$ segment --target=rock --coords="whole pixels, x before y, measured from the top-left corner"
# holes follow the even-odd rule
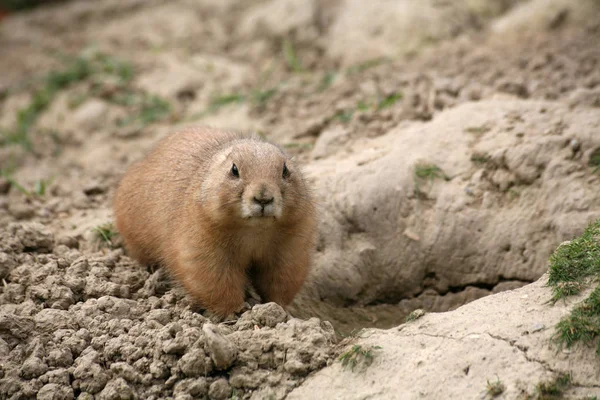
[[[10,255],[4,252],[0,252],[0,279],[5,279],[9,274],[11,270],[15,267],[17,263],[13,256]]]
[[[217,370],[224,370],[230,367],[235,362],[237,355],[237,349],[233,343],[218,331],[215,325],[205,323],[202,329],[206,337],[206,348]]]
[[[98,400],[132,400],[137,397],[132,389],[123,378],[118,378],[112,380],[108,382],[102,391],[97,396]]]
[[[209,387],[206,378],[195,378],[193,379],[183,379],[176,383],[173,391],[175,395],[179,395],[184,394],[192,396],[195,398],[206,396],[208,393]]]
[[[79,248],[79,242],[76,237],[70,236],[59,236],[56,241],[57,245],[63,245],[69,247],[67,248],[75,249]]]
[[[106,125],[106,116],[108,109],[108,107],[106,103],[100,100],[92,98],[84,103],[72,113],[72,118],[77,127],[85,131],[90,131],[92,132],[100,129]]]
[[[48,371],[48,365],[43,362],[40,358],[36,357],[28,357],[23,364],[20,371],[20,375],[26,379],[30,379],[38,377],[42,375]]]
[[[24,251],[32,251],[44,253],[51,252],[54,245],[54,236],[52,232],[42,224],[35,222],[29,223],[11,223],[8,227],[8,231],[16,236],[21,242],[24,248]]]
[[[7,314],[0,311],[0,336],[5,337],[8,335],[14,337],[18,339],[25,339],[29,337],[34,330],[35,324],[32,318],[19,316],[12,314]]]
[[[287,321],[287,313],[282,307],[275,303],[271,302],[266,304],[260,304],[253,307],[252,312],[252,318],[260,325],[269,327],[274,328],[278,323]]]
[[[600,108],[600,89],[598,88],[591,89],[585,88],[578,88],[569,95],[568,102],[571,107],[581,107]]]
[[[230,398],[232,391],[232,389],[228,382],[226,378],[220,378],[215,381],[210,385],[208,394],[210,399],[219,400],[224,400]]]
[[[77,329],[77,324],[72,314],[66,310],[48,309],[50,308],[41,310],[38,314],[35,315],[34,320],[37,328],[43,332],[50,333],[60,329]]]
[[[211,359],[207,357],[203,350],[199,349],[193,349],[182,356],[178,363],[179,367],[184,374],[189,377],[202,376],[206,376],[212,372],[212,364]]]
[[[109,380],[109,376],[107,373],[96,361],[98,357],[98,353],[94,351],[91,351],[75,360],[75,368],[73,372],[73,377],[79,381],[79,386],[81,390],[93,394],[97,393],[104,389],[105,386]],[[114,390],[109,390],[106,395],[114,393]],[[112,385],[118,385],[118,382]]]
[[[74,394],[73,389],[69,386],[60,385],[55,383],[48,383],[41,388],[37,394],[37,400],[70,400],[74,399]]]
[[[72,365],[73,361],[73,356],[71,351],[67,348],[63,348],[61,349],[55,349],[49,352],[47,357],[47,361],[50,366],[57,367],[68,367]]]
[[[9,203],[9,211],[16,219],[20,220],[24,220],[32,218],[35,214],[35,209],[32,205],[27,203],[22,202],[20,203]]]
[[[171,321],[171,313],[169,310],[163,309],[154,309],[149,311],[146,317],[147,320],[154,320],[162,324],[163,325],[165,325]]]
[[[6,195],[9,191],[11,187],[11,185],[9,181],[4,177],[0,176],[0,195]]]
[[[317,159],[326,158],[335,152],[333,151],[347,141],[349,132],[346,128],[338,126],[331,129],[326,130],[320,134],[311,153],[312,158]]]
[[[107,190],[106,186],[97,182],[89,182],[83,189],[84,194],[88,196],[93,196],[104,193]]]

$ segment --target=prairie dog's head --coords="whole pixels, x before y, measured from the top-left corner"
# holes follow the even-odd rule
[[[298,168],[279,148],[269,143],[254,139],[242,139],[236,141],[216,154],[211,162],[201,188],[200,200],[203,206],[209,208],[211,218],[221,222],[255,224],[291,221],[301,216],[303,210],[309,202],[309,195],[304,181]]]

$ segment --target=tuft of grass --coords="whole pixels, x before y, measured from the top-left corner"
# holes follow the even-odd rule
[[[537,388],[536,386],[537,395],[536,399],[541,400],[545,400],[556,399],[561,398],[565,390],[567,390],[571,385],[571,381],[572,379],[570,374],[561,373],[556,377],[550,381],[538,383]]]
[[[398,93],[393,93],[387,96],[378,102],[377,106],[377,110],[381,110],[389,107],[396,103],[398,101],[402,99],[403,97],[402,93],[396,92]]]
[[[112,239],[117,235],[115,228],[113,224],[109,222],[95,227],[94,226],[93,230],[97,237],[99,241],[112,248],[113,243]]]
[[[228,105],[235,104],[243,103],[246,99],[245,95],[238,93],[232,93],[230,94],[220,95],[213,98],[210,103],[210,108],[217,109]]]
[[[102,72],[108,75],[112,75],[117,76],[122,84],[129,83],[133,79],[134,75],[134,71],[133,66],[129,63],[118,59],[109,55],[102,53],[96,53],[93,57],[94,61],[98,63]]]
[[[596,148],[592,153],[588,162],[588,166],[592,167],[593,168],[592,173],[596,173],[600,171],[600,148]]]
[[[139,113],[138,118],[142,125],[150,124],[161,120],[165,118],[169,115],[171,108],[169,103],[165,100],[159,97],[155,96],[144,96]]]
[[[498,376],[496,380],[491,382],[487,379],[486,389],[487,393],[492,397],[494,397],[498,396],[504,392],[506,388],[502,381],[501,381]]]
[[[343,123],[347,123],[351,121],[354,113],[354,110],[343,110],[336,112],[336,113],[332,118],[332,119],[337,120]]]
[[[367,70],[383,64],[391,62],[390,58],[381,57],[379,58],[372,59],[352,66],[347,69],[346,72],[347,75],[352,75],[363,72]]]
[[[13,187],[17,190],[24,194],[25,196],[30,197],[32,193],[28,190],[13,178],[11,174],[6,170],[2,170],[1,172],[0,170],[0,175],[2,176],[7,180],[11,187]]]
[[[33,193],[37,196],[42,197],[45,195],[47,187],[50,183],[50,181],[48,181],[41,179],[43,180],[39,180],[34,183]]]
[[[426,163],[420,163],[415,166],[414,172],[417,179],[428,180],[431,182],[436,179],[440,179],[449,180],[449,177],[444,173],[440,167],[434,164]]]
[[[426,313],[424,310],[420,309],[416,309],[406,316],[405,321],[406,323],[414,321],[424,316]]]
[[[326,90],[327,89],[332,85],[336,78],[336,73],[332,71],[327,71],[323,76],[318,86],[317,87],[317,91],[321,92]]]
[[[364,347],[360,345],[353,345],[349,350],[340,355],[339,360],[344,368],[349,368],[353,371],[357,366],[361,365],[367,367],[371,365],[373,361],[375,356],[374,351],[381,349],[381,346],[372,346]]]
[[[289,38],[285,38],[282,43],[282,47],[284,58],[289,68],[294,72],[300,72],[304,71],[304,69],[299,58],[298,57],[294,46],[292,42]]]
[[[554,302],[569,294],[577,294],[581,290],[576,286],[583,283],[587,278],[600,276],[600,219],[589,225],[581,236],[566,243],[560,245],[550,257],[549,276],[548,283],[553,289],[553,300]]]
[[[587,345],[592,345],[600,335],[600,284],[592,292],[583,302],[574,307],[570,314],[562,319],[556,326],[554,339],[561,345],[565,344],[568,348],[577,342],[582,342]],[[596,354],[600,356],[600,340],[596,345]]]
[[[109,96],[108,100],[119,105],[133,108],[132,113],[129,117],[117,121],[119,126],[126,126],[135,123],[143,127],[162,120],[168,117],[171,111],[171,106],[169,102],[157,96],[144,93],[139,93],[127,91],[125,93],[121,93],[113,96]]]
[[[548,285],[552,288],[552,297],[550,301],[554,303],[568,296],[579,294],[592,280],[597,282],[600,278],[600,219],[589,225],[581,236],[559,246],[551,256],[550,260]],[[562,319],[555,327],[555,333],[553,338],[559,346],[565,345],[569,347],[578,342],[591,345],[600,337],[600,285],[597,285],[587,298],[573,308],[570,314]],[[596,346],[596,353],[600,356],[600,341]]]
[[[473,153],[471,156],[470,160],[475,164],[480,165],[486,164],[490,159],[491,158],[489,154],[485,153]]]
[[[0,176],[4,177],[8,182],[10,186],[14,188],[28,197],[34,197],[32,196],[43,197],[46,193],[47,188],[50,184],[52,180],[46,180],[42,179],[35,182],[33,188],[30,190],[26,188],[17,181],[6,168],[0,171]]]
[[[362,100],[359,100],[357,104],[357,110],[364,112],[369,110],[370,106],[366,101]]]
[[[467,127],[465,130],[465,132],[470,133],[476,135],[481,135],[491,130],[490,129],[490,128],[486,126],[479,126],[477,127]]]
[[[278,92],[277,88],[273,88],[269,89],[263,90],[256,89],[251,91],[251,99],[253,104],[260,108],[264,108],[269,99],[274,96]]]

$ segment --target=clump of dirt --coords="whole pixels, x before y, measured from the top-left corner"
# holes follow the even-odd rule
[[[11,223],[0,235],[0,274],[4,284],[0,299],[0,392],[10,398],[66,399],[92,395],[99,399],[138,397],[153,399],[169,397],[185,398],[282,398],[311,372],[331,363],[336,338],[332,325],[314,318],[305,321],[293,318],[275,303],[258,304],[234,321],[215,324],[191,308],[183,291],[169,286],[161,270],[151,272],[137,266],[119,249],[84,254],[76,248],[76,241],[69,246],[57,243],[49,229],[38,223]]]

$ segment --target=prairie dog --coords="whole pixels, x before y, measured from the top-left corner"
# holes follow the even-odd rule
[[[309,189],[298,167],[277,147],[254,136],[250,137],[238,133],[203,127],[188,129],[168,135],[142,160],[132,165],[121,180],[114,197],[114,210],[117,228],[123,238],[130,255],[143,264],[162,264],[182,284],[194,301],[211,312],[223,317],[240,310],[244,304],[246,286],[250,281],[264,302],[272,301],[284,305],[290,303],[303,284],[309,270],[316,232],[316,211]]]

